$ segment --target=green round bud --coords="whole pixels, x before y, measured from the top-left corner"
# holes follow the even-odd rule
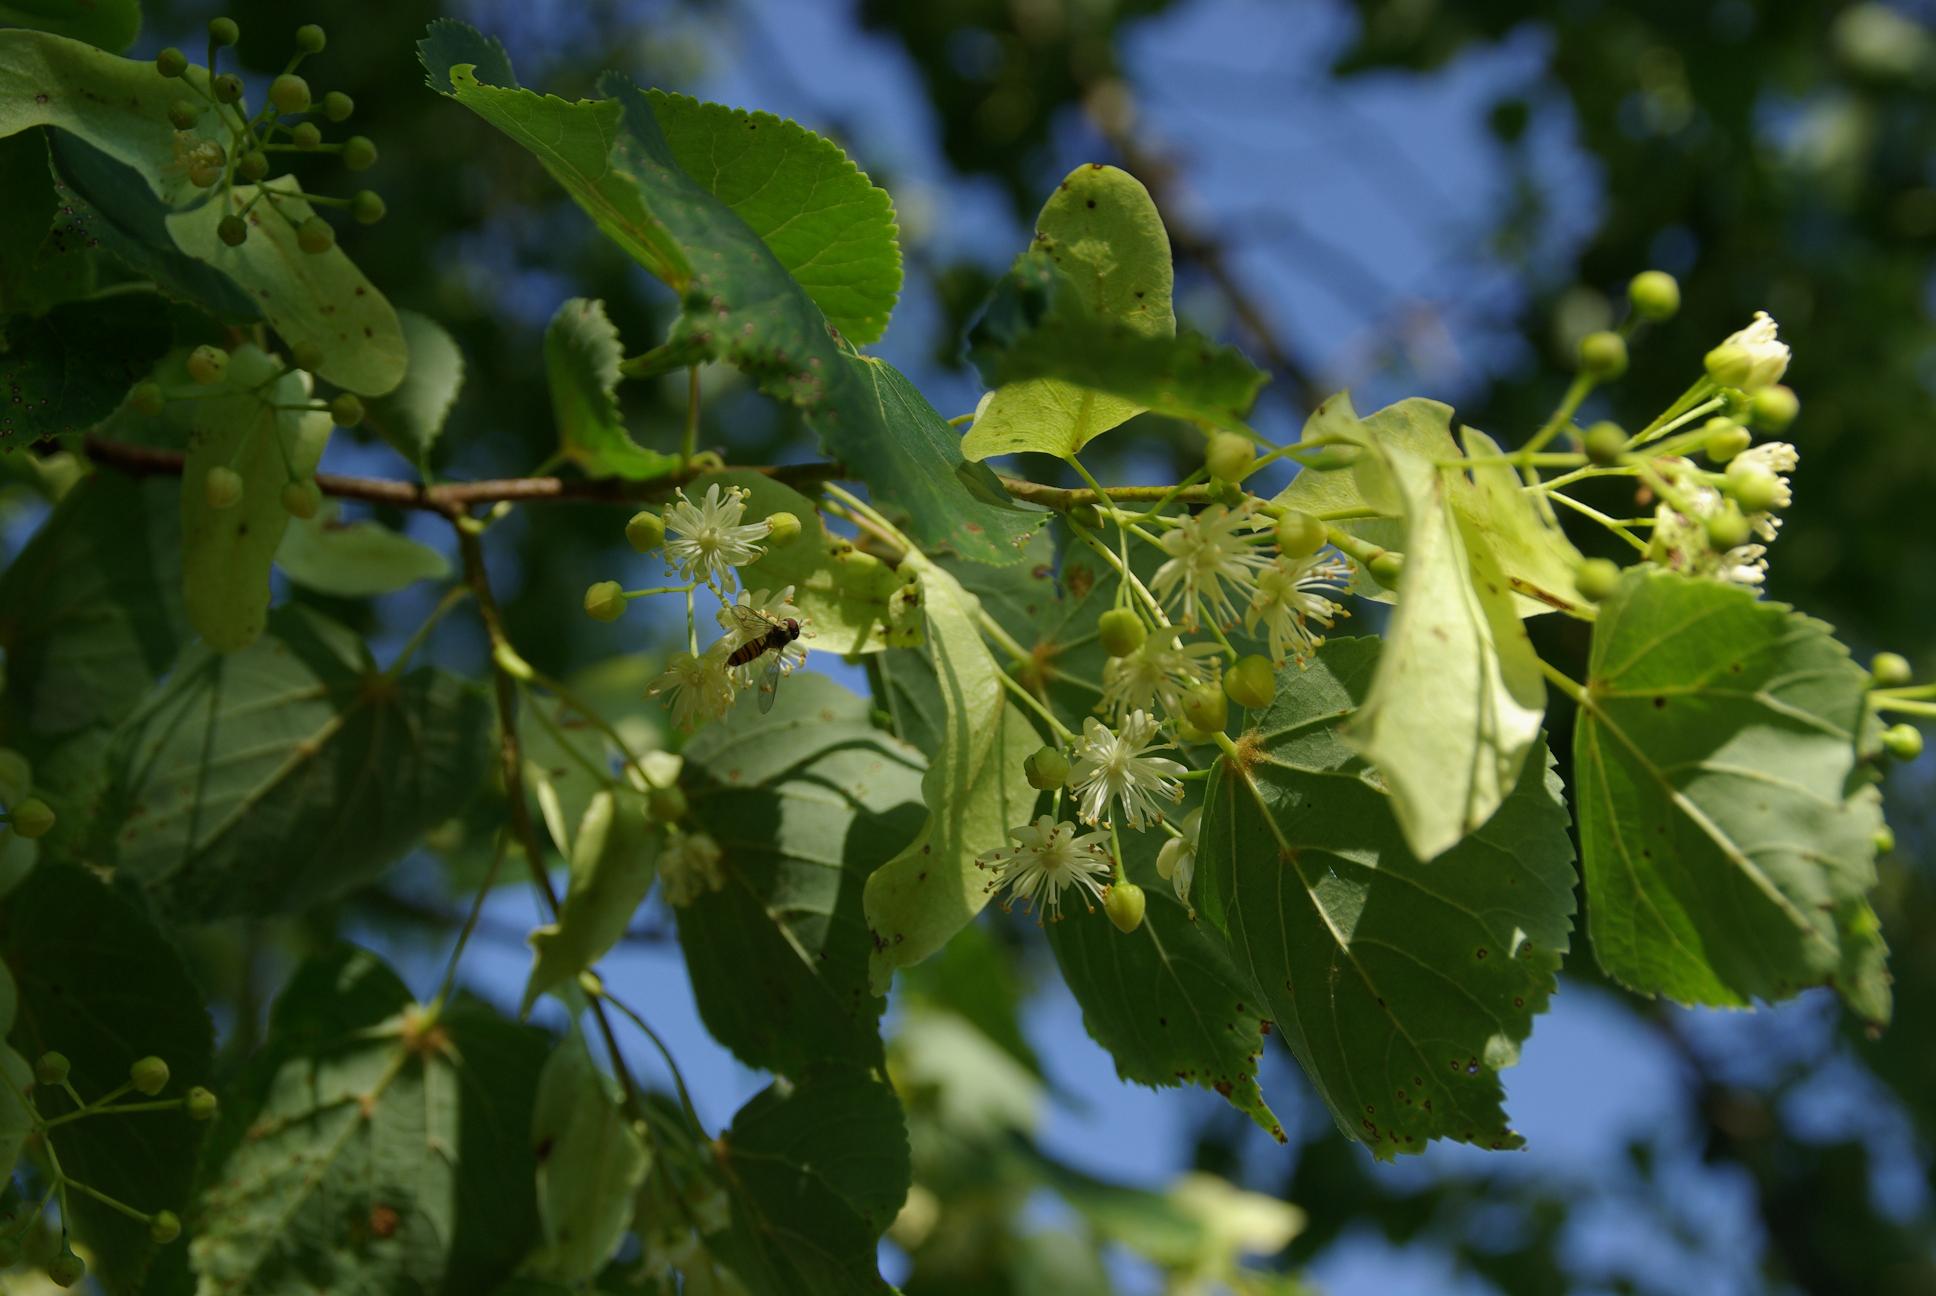
[[[1753,393],[1750,399],[1751,417],[1756,427],[1777,434],[1788,428],[1799,414],[1799,399],[1791,388],[1780,384],[1772,384]]]
[[[55,813],[45,801],[35,797],[28,797],[9,808],[8,820],[12,830],[22,838],[35,839],[44,836],[53,826],[56,821]]]
[[[1219,431],[1210,438],[1206,449],[1205,464],[1212,478],[1230,482],[1241,481],[1256,459],[1256,444],[1249,438],[1235,432]]]
[[[605,622],[614,622],[626,613],[628,602],[624,596],[622,587],[617,581],[604,581],[592,584],[585,592],[583,604],[585,612],[594,619]]]
[[[1228,719],[1228,700],[1222,688],[1217,685],[1205,683],[1193,687],[1182,694],[1181,713],[1193,728],[1208,733],[1222,732]]]
[[[135,385],[130,392],[130,404],[136,412],[148,417],[159,416],[165,407],[166,399],[165,394],[159,384],[150,380],[146,380]]]
[[[1126,657],[1137,651],[1146,639],[1147,631],[1142,619],[1130,608],[1113,608],[1099,615],[1097,626],[1099,639],[1106,653],[1113,657]]]
[[[181,1232],[181,1221],[173,1211],[162,1210],[155,1213],[150,1219],[149,1232],[151,1241],[157,1245],[167,1245],[177,1239]]]
[[[1749,430],[1731,418],[1716,416],[1703,425],[1703,430],[1706,434],[1703,451],[1709,460],[1717,464],[1725,464],[1752,445],[1753,439]]]
[[[249,231],[247,221],[240,216],[232,213],[223,217],[218,223],[217,232],[221,242],[230,247],[240,246],[247,240]]]
[[[1884,824],[1874,833],[1872,840],[1874,849],[1878,855],[1885,855],[1894,851],[1896,846],[1896,837],[1892,828]]]
[[[354,102],[352,97],[340,91],[330,91],[324,97],[322,103],[323,111],[328,120],[334,123],[340,123],[350,118],[354,111]]]
[[[1136,884],[1126,881],[1113,885],[1105,895],[1103,905],[1105,912],[1113,924],[1125,934],[1134,933],[1142,924],[1146,909],[1146,897],[1142,888]]]
[[[228,353],[221,348],[210,344],[198,345],[186,359],[186,369],[192,379],[199,385],[210,386],[221,382],[226,374],[229,358]]]
[[[1713,348],[1704,356],[1704,367],[1710,378],[1724,387],[1742,388],[1754,373],[1755,357],[1747,347],[1739,343],[1728,342]]]
[[[47,1277],[55,1286],[65,1289],[73,1286],[85,1276],[87,1266],[83,1260],[69,1248],[64,1250],[49,1262],[46,1268]]]
[[[219,182],[225,173],[225,168],[222,162],[203,158],[188,162],[187,175],[193,185],[204,189],[211,188]]]
[[[353,217],[359,224],[370,225],[380,222],[387,213],[387,207],[381,196],[374,191],[365,189],[358,192],[352,199],[350,209]]]
[[[1589,460],[1596,465],[1605,466],[1617,463],[1625,452],[1628,438],[1624,430],[1615,423],[1604,421],[1594,424],[1586,430],[1583,440],[1583,449]]]
[[[646,553],[659,549],[664,542],[665,528],[663,518],[657,511],[641,510],[628,521],[625,532],[628,541],[635,552]]]
[[[215,99],[221,104],[235,104],[241,101],[244,93],[244,85],[239,77],[230,73],[222,73],[212,79],[211,90]]]
[[[296,368],[313,372],[319,369],[325,363],[326,357],[320,345],[312,341],[304,340],[294,344],[291,350],[291,358]]]
[[[1628,365],[1628,353],[1625,339],[1617,333],[1605,330],[1588,333],[1580,342],[1579,353],[1580,369],[1595,380],[1605,381],[1618,378],[1626,372]]]
[[[1737,460],[1730,465],[1725,477],[1726,489],[1742,510],[1751,513],[1767,512],[1777,507],[1781,499],[1781,488],[1778,476],[1767,468]]]
[[[1326,543],[1328,536],[1324,523],[1309,513],[1298,509],[1286,509],[1276,522],[1274,536],[1278,548],[1285,557],[1300,558],[1316,553]]]
[[[327,40],[325,31],[321,26],[314,24],[305,24],[298,28],[295,35],[298,48],[305,54],[319,54],[325,49]]]
[[[685,818],[689,809],[688,801],[681,788],[676,785],[662,787],[654,787],[647,793],[647,805],[650,816],[656,822],[669,824],[679,822]]]
[[[1730,550],[1747,543],[1752,533],[1751,523],[1734,501],[1730,500],[1723,507],[1706,519],[1705,530],[1710,544],[1717,550]]]
[[[1402,553],[1388,550],[1383,550],[1366,564],[1366,571],[1378,584],[1388,589],[1396,589],[1401,578],[1404,558]]]
[[[235,507],[243,497],[245,486],[240,474],[229,467],[218,465],[209,469],[204,479],[204,499],[210,509],[220,511]]]
[[[1901,761],[1913,761],[1923,752],[1924,740],[1920,730],[1912,724],[1898,723],[1887,728],[1881,736],[1881,742],[1890,755]]]
[[[156,56],[155,65],[160,75],[167,78],[178,78],[184,75],[189,63],[184,53],[176,47],[166,47]]]
[[[170,1069],[165,1060],[157,1056],[149,1055],[134,1062],[130,1068],[130,1082],[136,1091],[146,1096],[155,1096],[165,1088],[170,1078]]]
[[[1908,660],[1899,653],[1885,651],[1876,654],[1871,660],[1871,677],[1876,686],[1888,688],[1908,685],[1913,679],[1913,670]]]
[[[319,126],[312,122],[305,121],[292,128],[291,135],[292,143],[298,148],[304,150],[316,150],[324,140]]]
[[[353,136],[343,144],[342,159],[346,167],[353,172],[360,172],[374,165],[378,158],[378,153],[373,141],[364,136]]]
[[[169,121],[177,130],[186,131],[191,129],[200,117],[200,107],[193,101],[185,99],[176,99],[170,105],[167,111]]]
[[[1207,484],[1206,493],[1210,499],[1231,508],[1241,507],[1246,497],[1246,492],[1236,481],[1219,478],[1214,478]]]
[[[271,82],[268,92],[269,101],[280,113],[292,115],[307,111],[311,103],[311,93],[307,81],[302,77],[293,73],[285,73],[278,76]]]
[[[186,1095],[184,1102],[184,1111],[190,1120],[198,1122],[206,1122],[213,1119],[219,1113],[219,1100],[213,1092],[203,1086],[193,1086]]]
[[[797,515],[788,511],[778,511],[768,516],[766,520],[769,526],[768,541],[774,545],[784,545],[797,538],[801,532],[801,522]]]
[[[1230,666],[1223,679],[1223,689],[1230,700],[1247,709],[1263,709],[1270,705],[1275,695],[1275,672],[1271,661],[1263,655],[1253,654],[1242,658]]]
[[[320,487],[312,478],[286,483],[281,494],[281,502],[286,512],[299,519],[310,519],[315,517],[320,510],[322,499]]]
[[[334,246],[335,238],[333,228],[323,217],[312,215],[297,226],[297,243],[303,252],[314,255],[325,253]]]
[[[224,16],[211,19],[208,25],[209,38],[218,46],[226,47],[235,45],[239,40],[239,25],[231,18]]]
[[[1659,270],[1648,270],[1636,275],[1629,284],[1629,298],[1636,313],[1643,319],[1657,322],[1671,318],[1678,311],[1680,304],[1680,288],[1674,276]]]
[[[252,182],[259,181],[267,175],[269,168],[269,160],[264,152],[253,150],[242,155],[237,162],[237,175],[244,180]]]
[[[329,412],[333,423],[337,426],[348,428],[357,426],[363,421],[366,411],[360,399],[354,393],[340,392],[329,403]]]
[[[1040,791],[1051,791],[1066,785],[1071,766],[1066,756],[1057,747],[1043,746],[1025,758],[1023,765],[1026,778],[1030,786]]]
[[[1615,592],[1621,577],[1621,569],[1613,562],[1604,558],[1588,558],[1581,562],[1575,573],[1575,585],[1582,597],[1593,603],[1604,601]]]
[[[63,1054],[52,1050],[41,1055],[35,1064],[34,1073],[36,1083],[42,1086],[52,1087],[60,1085],[67,1080],[71,1070],[70,1060]]]
[[[9,748],[0,748],[0,802],[24,798],[32,788],[32,766],[24,754]]]

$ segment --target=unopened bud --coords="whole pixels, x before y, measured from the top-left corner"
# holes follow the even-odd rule
[[[1281,553],[1287,558],[1301,558],[1316,553],[1327,541],[1327,532],[1324,523],[1309,513],[1298,509],[1286,509],[1276,522],[1274,533],[1275,541]]]
[[[1738,504],[1731,500],[1706,519],[1705,530],[1710,543],[1715,549],[1723,551],[1730,550],[1747,543],[1752,531],[1751,525]]]
[[[189,65],[187,57],[180,49],[173,47],[166,47],[155,58],[155,66],[161,76],[173,79],[181,77]]]
[[[1711,462],[1722,464],[1729,462],[1752,444],[1753,438],[1749,430],[1731,418],[1716,416],[1703,425],[1706,438],[1703,444],[1703,451]]]
[[[45,1053],[36,1061],[34,1069],[35,1080],[38,1085],[52,1087],[60,1085],[67,1080],[71,1069],[71,1062],[65,1055],[58,1052],[50,1051]]]
[[[1066,785],[1070,770],[1070,764],[1066,756],[1057,748],[1045,745],[1024,759],[1024,772],[1030,786],[1040,791],[1051,791]]]
[[[665,525],[662,517],[657,511],[641,510],[633,515],[624,529],[628,542],[636,552],[643,553],[655,551],[662,546],[665,534]]]
[[[1636,312],[1641,318],[1657,322],[1671,318],[1679,309],[1681,297],[1678,283],[1674,276],[1659,270],[1647,270],[1635,276],[1629,286],[1629,298]]]
[[[209,468],[204,478],[204,501],[211,510],[221,511],[234,507],[240,503],[244,495],[245,483],[238,472],[222,465]]]
[[[136,1060],[130,1067],[130,1083],[136,1091],[146,1096],[155,1096],[165,1088],[170,1078],[170,1069],[165,1059],[151,1055]]]
[[[342,392],[333,397],[329,404],[329,413],[334,424],[343,427],[355,427],[363,421],[366,411],[359,397],[352,393]]]
[[[1602,330],[1587,334],[1580,342],[1579,357],[1581,370],[1596,380],[1605,381],[1617,378],[1624,374],[1628,366],[1628,353],[1626,341],[1620,334],[1610,331]]]
[[[1871,675],[1875,686],[1888,688],[1905,686],[1913,681],[1913,670],[1908,660],[1899,653],[1885,651],[1876,654],[1871,660]]]
[[[1234,432],[1220,431],[1210,438],[1206,451],[1205,464],[1212,478],[1235,483],[1242,479],[1256,459],[1256,445],[1250,438]]]
[[[213,1119],[219,1111],[219,1101],[213,1092],[203,1086],[194,1086],[187,1092],[184,1102],[184,1110],[190,1121],[205,1122]]]
[[[1366,571],[1378,584],[1388,589],[1396,589],[1401,578],[1403,567],[1403,554],[1395,551],[1383,550],[1366,564]]]
[[[1780,384],[1772,384],[1755,392],[1751,399],[1752,418],[1756,427],[1777,434],[1787,429],[1799,414],[1799,399],[1791,388]]]
[[[1214,684],[1204,683],[1192,687],[1183,694],[1181,701],[1181,713],[1193,728],[1209,734],[1223,731],[1227,722],[1228,700],[1222,688]]]
[[[797,515],[789,511],[780,511],[769,515],[766,520],[769,526],[769,542],[775,546],[789,543],[801,534],[801,522]]]
[[[614,622],[625,614],[628,603],[624,596],[622,587],[617,581],[603,581],[591,585],[585,592],[583,605],[586,613],[594,619],[606,622]]]
[[[1139,928],[1143,921],[1146,909],[1146,897],[1144,891],[1136,884],[1125,881],[1112,886],[1104,898],[1104,909],[1110,920],[1119,930],[1126,934],[1132,933]]]
[[[1924,740],[1919,729],[1908,723],[1898,723],[1885,729],[1880,739],[1885,749],[1898,760],[1907,761],[1915,760],[1923,752]]]
[[[1098,637],[1106,653],[1113,657],[1126,657],[1136,652],[1146,640],[1147,629],[1139,616],[1130,608],[1113,608],[1101,614],[1098,620]]]
[[[1223,688],[1229,699],[1240,706],[1254,710],[1268,707],[1275,698],[1275,673],[1271,660],[1261,655],[1253,654],[1242,658],[1233,664],[1224,675]]]
[[[1615,563],[1604,558],[1588,558],[1581,562],[1575,574],[1575,584],[1581,596],[1591,602],[1597,603],[1605,600],[1615,592],[1621,577],[1621,570]]]
[[[1616,463],[1625,451],[1628,439],[1624,430],[1615,423],[1604,421],[1594,424],[1586,430],[1583,442],[1583,449],[1589,460],[1596,465],[1605,466]]]

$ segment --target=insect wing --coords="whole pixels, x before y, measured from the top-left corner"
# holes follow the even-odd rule
[[[749,605],[737,603],[724,605],[741,636],[741,643],[748,643],[763,638],[776,628],[777,622]]]
[[[771,652],[769,663],[761,675],[759,683],[759,697],[758,706],[761,714],[769,713],[775,702],[779,685],[785,674],[783,667],[785,652],[783,645]]]

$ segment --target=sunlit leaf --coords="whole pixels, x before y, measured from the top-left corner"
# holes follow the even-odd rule
[[[582,1037],[575,1032],[551,1052],[540,1078],[531,1130],[537,1179],[537,1202],[544,1243],[531,1265],[538,1276],[579,1283],[597,1273],[616,1250],[631,1219],[635,1193],[651,1165],[651,1150],[631,1121],[622,1113],[611,1083],[593,1064]]]
[[[599,301],[575,297],[562,304],[547,327],[544,344],[546,374],[562,453],[592,476],[616,476],[645,481],[667,475],[680,467],[679,457],[640,447],[625,427],[617,395],[622,350],[617,332]]]
[[[396,592],[422,580],[442,580],[451,574],[450,562],[442,553],[372,520],[341,523],[334,507],[326,506],[313,519],[292,519],[275,553],[274,562],[290,580],[319,592],[347,598],[369,597]]]

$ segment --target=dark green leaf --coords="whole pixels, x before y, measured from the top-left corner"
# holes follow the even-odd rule
[[[556,921],[536,928],[529,937],[536,959],[520,1004],[520,1016],[527,1015],[539,996],[573,980],[603,957],[624,935],[653,882],[660,834],[647,824],[645,799],[629,788],[604,788],[594,793],[575,825],[577,832],[570,845],[570,882]]]
[[[0,336],[0,454],[42,438],[76,437],[109,415],[171,345],[171,330],[165,317],[154,305],[131,308],[127,298],[62,303],[39,317],[15,317]]]
[[[575,297],[561,305],[545,331],[544,350],[547,379],[562,453],[594,477],[619,476],[634,480],[648,480],[668,475],[680,466],[680,458],[638,446],[625,427],[616,391],[622,350],[617,332],[599,301]]]
[[[530,1135],[536,1162],[538,1208],[545,1246],[534,1258],[533,1269],[541,1276],[579,1283],[598,1273],[617,1248],[633,1215],[634,1195],[652,1163],[649,1147],[620,1108],[611,1082],[596,1069],[581,1037],[575,1032],[554,1049],[541,1074]]]
[[[85,42],[112,52],[122,51],[132,44],[140,30],[141,16],[138,0],[0,0],[0,26],[18,26],[39,29]]]
[[[437,322],[410,310],[397,311],[408,353],[408,366],[401,384],[391,392],[367,402],[366,423],[422,471],[466,376],[463,356],[452,336]]]
[[[34,311],[87,293],[94,275],[93,261],[84,248],[70,246],[66,233],[68,221],[57,238],[56,221],[61,205],[49,166],[46,132],[35,128],[0,140],[0,229],[0,316],[26,311]]]

